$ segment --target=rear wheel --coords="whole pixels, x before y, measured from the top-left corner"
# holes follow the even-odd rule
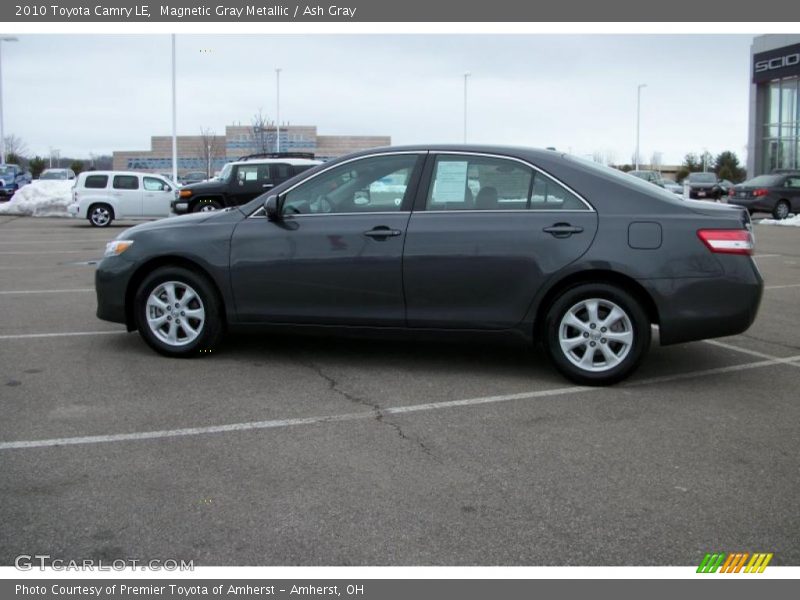
[[[201,199],[196,202],[193,209],[193,212],[207,212],[219,210],[222,208],[222,204],[219,201],[210,199]]]
[[[90,225],[97,227],[107,227],[113,222],[114,216],[113,208],[107,204],[95,204],[89,207],[87,215]]]
[[[774,218],[780,220],[785,219],[789,216],[790,212],[790,207],[789,203],[785,200],[780,200],[776,205],[772,213]]]
[[[223,331],[222,305],[213,287],[205,277],[186,268],[169,266],[158,268],[144,279],[136,294],[134,304],[135,317],[140,334],[147,344],[161,354],[177,357],[188,357],[210,352],[221,338]]]
[[[545,318],[545,349],[557,369],[568,378],[578,383],[592,385],[608,385],[619,381],[630,375],[640,363],[649,348],[651,336],[649,319],[638,301],[625,290],[612,285],[591,283],[576,286],[567,290],[553,303]]]

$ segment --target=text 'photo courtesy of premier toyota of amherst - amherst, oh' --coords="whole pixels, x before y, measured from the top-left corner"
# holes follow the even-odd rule
[[[11,34],[0,36],[0,540],[0,565],[37,553],[59,558],[156,559],[218,565],[698,565],[708,551],[769,552],[771,565],[800,565],[797,458],[800,447],[800,323],[800,65],[799,35],[91,35]]]

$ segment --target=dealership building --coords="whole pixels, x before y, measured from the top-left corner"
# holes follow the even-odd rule
[[[177,136],[178,173],[182,174],[191,171],[206,171],[210,163],[211,173],[218,171],[228,162],[250,154],[275,152],[278,148],[278,133],[274,123],[261,127],[247,125],[231,125],[226,127],[224,136]],[[298,152],[311,153],[321,160],[329,160],[353,152],[391,144],[391,136],[318,135],[316,126],[281,125],[280,132],[280,152]],[[113,152],[113,169],[118,170],[131,170],[158,173],[170,173],[172,169],[172,136],[152,136],[149,150]]]
[[[775,169],[800,169],[800,35],[793,34],[755,36],[751,48],[751,82],[748,133],[748,150],[747,171],[750,176],[768,173]]]

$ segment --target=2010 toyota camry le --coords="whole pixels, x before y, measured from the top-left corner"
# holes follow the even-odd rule
[[[473,334],[477,343],[501,335],[541,341],[554,366],[568,378],[584,384],[611,384],[628,376],[642,360],[651,342],[651,326],[658,326],[661,345],[743,333],[754,322],[764,285],[753,259],[754,242],[749,214],[741,207],[689,201],[613,169],[550,150],[500,147],[443,146],[375,148],[316,166],[244,205],[136,225],[110,242],[96,272],[97,316],[139,331],[146,343],[163,355],[181,357],[208,354],[227,329],[261,327],[283,330],[428,337],[432,334]]]

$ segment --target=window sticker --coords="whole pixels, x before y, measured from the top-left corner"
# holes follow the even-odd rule
[[[444,161],[437,163],[437,167],[432,197],[432,203],[465,202],[465,191],[467,188],[467,181],[468,161]]]

